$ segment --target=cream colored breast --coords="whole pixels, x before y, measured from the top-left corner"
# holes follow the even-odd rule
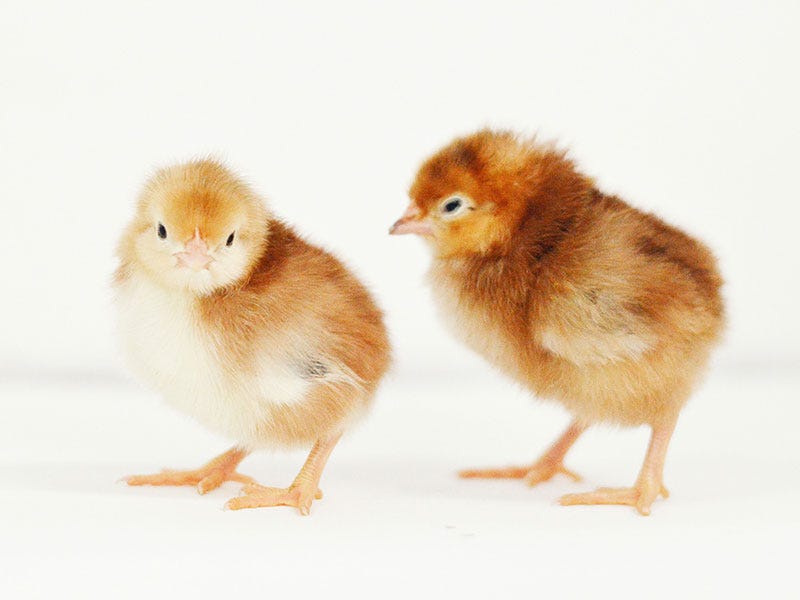
[[[221,359],[217,345],[197,317],[194,301],[191,296],[165,289],[139,276],[135,276],[118,287],[118,307],[119,331],[124,351],[133,370],[142,380],[162,393],[169,403],[192,416],[214,431],[242,442],[254,442],[258,424],[266,418],[271,406],[296,404],[303,401],[311,384],[290,357],[265,351],[259,354],[256,372],[251,375],[230,372]]]

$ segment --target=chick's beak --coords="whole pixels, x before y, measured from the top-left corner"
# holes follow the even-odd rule
[[[412,203],[401,217],[391,227],[389,231],[390,235],[414,234],[423,235],[433,235],[433,230],[431,224],[427,219],[423,219],[422,215],[418,208]]]
[[[194,237],[185,244],[185,251],[174,254],[178,260],[178,266],[187,267],[196,271],[200,271],[207,268],[209,264],[213,261],[212,257],[208,255],[208,248],[205,242],[200,235],[199,229],[195,229]]]

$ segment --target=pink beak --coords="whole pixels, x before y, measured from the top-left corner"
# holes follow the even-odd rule
[[[214,259],[208,255],[208,248],[205,242],[200,235],[199,228],[196,228],[194,237],[185,244],[185,251],[174,254],[178,259],[178,266],[187,267],[196,271],[200,271],[207,268]]]
[[[429,221],[422,218],[422,215],[418,208],[412,203],[401,217],[391,227],[389,231],[390,235],[416,234],[421,235],[433,235],[433,230]]]

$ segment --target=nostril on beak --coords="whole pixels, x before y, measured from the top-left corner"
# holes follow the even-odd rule
[[[197,228],[195,231],[194,237],[185,243],[185,251],[186,253],[206,255],[208,250],[207,245],[201,236]]]
[[[189,268],[196,271],[205,270],[214,259],[208,253],[208,249],[207,245],[200,235],[199,230],[195,230],[195,236],[184,244],[184,251],[175,254],[178,260],[178,266]]]
[[[389,235],[403,235],[407,234],[428,235],[432,235],[433,232],[431,224],[426,220],[420,220],[416,218],[410,218],[404,216],[393,224],[389,231]]]
[[[419,208],[412,203],[395,223],[389,228],[389,235],[418,234],[426,234],[430,233],[431,227],[429,222],[424,218]]]

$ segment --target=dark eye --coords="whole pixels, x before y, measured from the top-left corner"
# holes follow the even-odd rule
[[[233,243],[235,235],[235,232],[232,232],[228,237],[226,242],[226,246],[230,247]]]
[[[157,230],[159,238],[164,239],[167,237],[167,231],[164,225],[160,223],[159,222]]]
[[[451,213],[455,211],[460,208],[462,204],[462,200],[459,198],[455,198],[448,201],[443,207],[443,211],[447,213]]]

